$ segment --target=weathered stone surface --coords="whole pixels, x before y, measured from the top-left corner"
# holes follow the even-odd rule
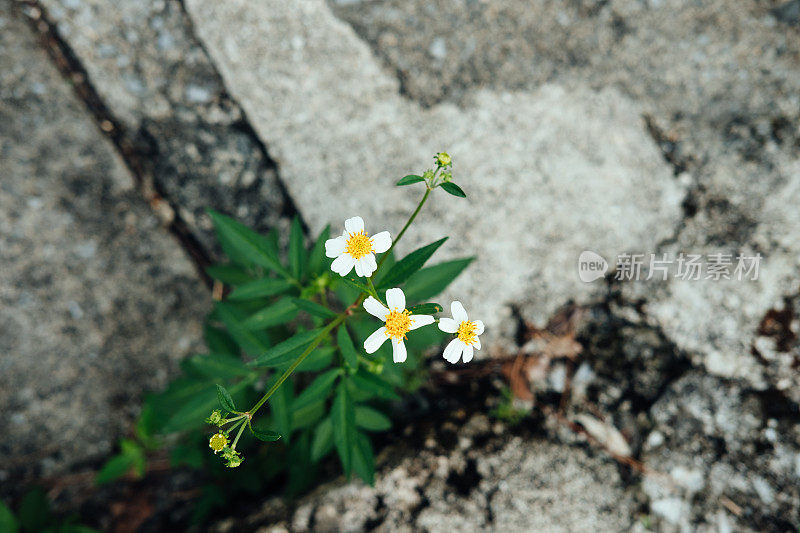
[[[526,531],[533,527],[542,531],[570,531],[587,530],[618,531],[627,530],[638,521],[635,498],[626,488],[613,461],[601,456],[593,456],[577,448],[535,439],[491,437],[486,445],[474,446],[475,441],[492,434],[491,424],[485,416],[477,415],[459,429],[457,449],[449,453],[439,453],[435,446],[398,461],[392,459],[396,454],[406,455],[403,450],[390,448],[384,455],[388,464],[379,470],[374,488],[357,481],[346,483],[341,481],[323,486],[300,501],[288,520],[275,522],[276,511],[286,510],[272,501],[266,502],[263,509],[240,521],[228,520],[217,525],[215,531],[234,531],[238,528],[300,531],[363,531],[373,529],[380,531]]]
[[[0,258],[0,405],[4,430],[0,436],[1,476],[52,475],[82,462],[101,460],[129,427],[139,405],[142,390],[162,386],[178,360],[197,345],[208,295],[193,266],[136,192],[131,175],[76,98],[8,0],[0,1],[0,170]],[[9,490],[17,485],[0,483]]]
[[[178,0],[117,1],[113,0],[42,0],[59,33],[72,49],[88,73],[89,80],[111,111],[127,130],[127,136],[140,152],[148,166],[146,179],[152,179],[157,190],[167,198],[208,250],[214,247],[210,221],[203,211],[209,206],[229,213],[254,227],[265,229],[279,224],[288,207],[272,163],[248,125],[238,105],[230,99],[214,67],[193,34],[190,22]]]
[[[580,283],[575,272],[578,254],[586,248],[609,254],[628,248],[651,247],[672,234],[680,218],[683,191],[647,135],[638,108],[627,96],[612,88],[596,92],[585,86],[546,85],[531,93],[475,92],[461,108],[448,104],[426,109],[401,97],[398,84],[348,26],[337,20],[322,1],[248,2],[242,0],[213,5],[191,1],[186,4],[198,30],[233,94],[238,99],[279,164],[288,190],[313,229],[357,213],[365,217],[370,231],[387,228],[396,234],[421,192],[417,190],[396,191],[391,185],[399,176],[422,169],[434,151],[447,148],[456,158],[455,178],[468,192],[469,200],[458,200],[437,191],[429,211],[401,247],[401,252],[447,233],[455,237],[445,248],[446,255],[478,254],[478,261],[451,291],[483,318],[496,338],[506,304],[519,303],[525,315],[541,323],[565,301],[595,298],[603,287]]]
[[[643,460],[654,472],[645,477],[643,488],[649,499],[653,517],[661,522],[664,530],[681,527],[694,530],[743,531],[795,531],[800,519],[800,413],[779,397],[747,391],[740,383],[692,372],[674,383],[651,410],[654,427],[644,447]]]

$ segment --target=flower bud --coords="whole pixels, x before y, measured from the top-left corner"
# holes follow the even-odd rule
[[[436,153],[435,160],[439,167],[446,167],[451,166],[452,161],[451,157],[448,153],[444,152]]]
[[[226,435],[222,432],[218,432],[211,437],[209,441],[209,447],[213,450],[215,454],[225,449],[227,445],[228,440]]]

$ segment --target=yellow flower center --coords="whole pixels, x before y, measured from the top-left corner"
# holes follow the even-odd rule
[[[216,453],[222,450],[227,444],[227,437],[222,433],[216,433],[210,438],[209,445],[212,450]]]
[[[364,256],[372,252],[372,244],[367,235],[362,230],[362,232],[350,234],[346,244],[346,252],[355,259],[359,259]]]
[[[457,338],[466,344],[472,344],[476,336],[476,326],[474,322],[464,321],[460,323],[457,332]]]
[[[410,315],[411,315],[410,311],[406,310],[399,312],[393,310],[387,315],[385,320],[386,334],[388,337],[403,338],[410,329],[411,324]]]

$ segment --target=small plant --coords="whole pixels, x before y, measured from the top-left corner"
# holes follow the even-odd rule
[[[79,524],[78,516],[72,516],[62,519],[57,519],[53,514],[50,507],[50,502],[44,491],[39,488],[34,488],[25,493],[21,500],[16,515],[7,505],[0,501],[0,532],[5,533],[98,533],[95,529]]]
[[[320,460],[336,450],[346,476],[354,473],[370,484],[374,479],[374,456],[369,433],[388,430],[392,423],[385,410],[401,391],[412,390],[422,379],[421,357],[424,351],[452,337],[443,354],[449,362],[470,362],[484,328],[482,321],[470,321],[460,302],[451,303],[452,318],[435,319],[442,306],[429,300],[448,286],[472,261],[472,257],[425,266],[446,237],[396,259],[392,250],[415,220],[432,192],[438,188],[459,198],[467,196],[452,180],[452,161],[447,153],[436,154],[434,169],[398,180],[399,187],[420,183],[426,187],[420,202],[394,239],[388,230],[370,235],[361,217],[354,216],[344,221],[344,232],[331,238],[329,226],[306,248],[301,222],[295,218],[290,230],[287,259],[280,258],[277,234],[261,235],[220,213],[209,211],[221,246],[229,262],[208,268],[209,275],[225,287],[225,296],[216,302],[204,329],[209,353],[190,357],[181,364],[185,373],[162,393],[148,397],[139,426],[139,441],[150,442],[156,435],[184,434],[172,457],[180,464],[207,465],[186,442],[198,442],[192,435],[206,423],[214,427],[203,439],[229,469],[248,463],[263,481],[286,471],[291,494],[307,487]],[[127,443],[116,466],[142,472],[140,453]],[[274,445],[256,448],[244,438],[245,434]]]

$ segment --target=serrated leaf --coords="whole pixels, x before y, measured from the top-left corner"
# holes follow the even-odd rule
[[[238,301],[256,299],[262,298],[279,294],[288,290],[292,287],[291,283],[284,279],[267,278],[256,280],[242,284],[233,291],[228,297],[229,300]]]
[[[396,263],[381,281],[381,286],[386,287],[392,287],[397,286],[409,279],[409,277],[421,269],[425,263],[433,254],[447,239],[447,236],[435,242],[420,248],[412,252]]]
[[[440,304],[436,303],[425,303],[417,305],[408,308],[408,310],[413,315],[430,315],[442,312],[443,308]]]
[[[287,271],[280,263],[272,244],[264,237],[231,218],[215,211],[209,209],[208,214],[212,219],[217,234],[221,244],[228,254],[232,254],[252,263],[286,275]]]
[[[320,274],[326,269],[328,260],[325,253],[325,243],[330,237],[330,225],[327,225],[320,233],[309,255],[308,266],[309,273],[312,275],[316,275]]]
[[[462,198],[466,198],[466,194],[464,192],[459,186],[454,183],[450,182],[446,182],[441,184],[442,189],[454,196]]]
[[[182,361],[181,366],[186,374],[208,379],[228,379],[250,375],[253,371],[247,367],[239,358],[223,354],[204,354],[192,356]]]
[[[287,354],[292,354],[296,351],[301,351],[311,344],[320,333],[322,328],[298,333],[261,354],[248,364],[255,367],[262,366],[273,366],[288,362],[286,358]]]
[[[327,417],[318,425],[315,431],[311,446],[311,458],[315,463],[328,454],[334,448],[333,433],[333,425],[330,417]]]
[[[291,298],[282,298],[276,302],[258,311],[246,319],[241,323],[241,327],[249,331],[256,331],[264,329],[291,321],[297,315],[297,307],[293,302]]]
[[[407,301],[412,302],[419,301],[439,295],[475,258],[471,257],[446,262],[423,268],[414,274],[408,279],[403,288]]]
[[[289,263],[291,272],[295,279],[302,280],[304,267],[306,260],[306,252],[304,244],[304,238],[302,226],[298,217],[296,215],[293,219],[290,232],[289,251]]]
[[[181,402],[179,407],[173,405],[165,414],[166,419],[159,429],[159,433],[165,434],[203,427],[203,421],[213,409],[218,407],[219,401],[215,385],[207,382],[194,383],[197,388],[189,387],[184,392],[193,391],[192,395]],[[237,383],[227,388],[232,397],[238,394],[253,383],[253,377],[247,377]]]
[[[326,399],[334,383],[342,371],[338,369],[334,369],[320,375],[315,378],[315,380],[298,395],[294,402],[294,408],[298,409],[322,400]]]
[[[253,277],[246,269],[240,266],[225,264],[218,265],[213,265],[206,268],[206,272],[211,278],[228,285],[237,286],[252,281]]]
[[[352,461],[353,469],[360,478],[366,483],[370,485],[374,484],[375,466],[375,460],[370,440],[363,432],[355,432],[355,446],[353,450],[353,456]]]
[[[387,399],[399,399],[399,397],[394,391],[393,386],[376,375],[361,368],[357,373],[350,378],[355,386],[360,389],[380,398]]]
[[[254,427],[250,427],[251,431],[254,436],[258,439],[262,441],[269,442],[273,442],[278,440],[281,438],[281,434],[270,430],[262,430]]]
[[[296,307],[313,315],[323,318],[335,318],[337,314],[326,307],[316,302],[310,300],[299,298],[292,298],[292,301]]]
[[[345,325],[343,324],[338,328],[337,337],[337,342],[345,362],[350,369],[355,370],[358,368],[359,358],[359,354],[354,345]]]
[[[399,180],[396,184],[396,186],[404,186],[424,181],[424,177],[417,175],[407,175]]]
[[[0,531],[8,533],[18,533],[19,529],[19,524],[12,511],[0,500]]]
[[[333,440],[341,461],[345,473],[348,477],[352,469],[352,464],[353,452],[355,444],[355,415],[352,400],[345,384],[341,383],[337,389],[337,393],[333,403],[331,417],[333,425]]]
[[[231,305],[225,302],[217,302],[215,306],[215,311],[226,327],[229,333],[240,347],[249,355],[261,353],[267,349],[267,343],[255,333],[245,328],[242,319],[242,313],[237,309]]]
[[[355,407],[355,421],[357,426],[368,431],[384,431],[389,429],[393,426],[391,420],[383,414],[376,410],[366,406],[361,405]]]
[[[217,395],[219,402],[223,409],[231,413],[236,413],[236,408],[233,399],[228,391],[222,385],[216,384]]]

